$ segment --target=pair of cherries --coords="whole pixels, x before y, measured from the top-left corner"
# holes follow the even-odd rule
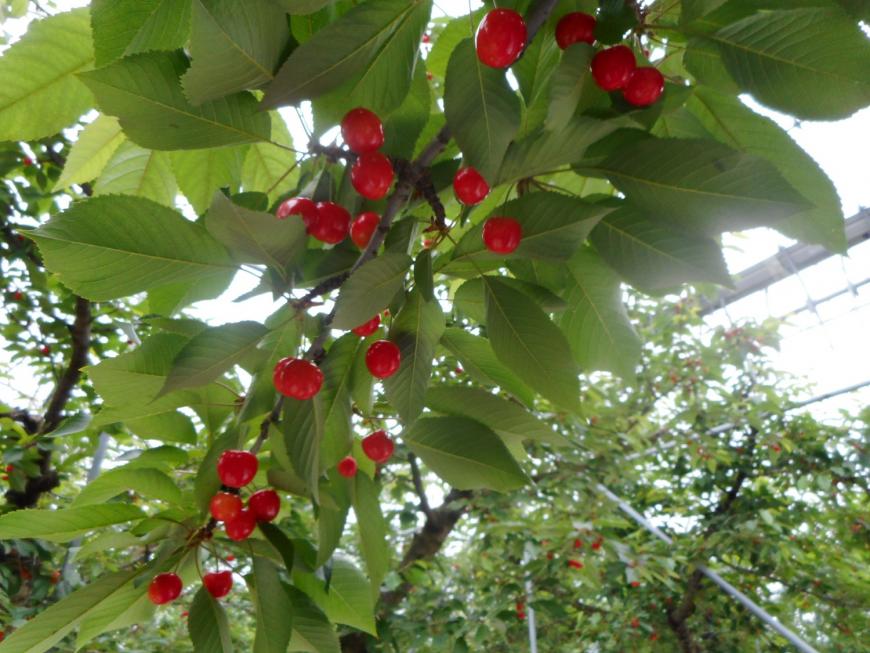
[[[226,534],[232,541],[241,541],[250,536],[258,522],[270,522],[276,518],[280,510],[280,497],[273,489],[264,489],[251,494],[246,508],[237,492],[220,491],[214,495],[210,503],[210,514],[216,521],[224,523]],[[217,473],[222,484],[227,488],[238,490],[251,482],[258,471],[258,460],[253,453],[243,450],[227,450],[222,453],[217,462]]]
[[[358,155],[351,168],[351,182],[355,190],[364,197],[371,200],[380,200],[386,195],[394,179],[394,171],[390,159],[378,150],[384,145],[384,131],[382,122],[376,114],[362,106],[349,111],[341,120],[341,130],[343,138],[349,149]]]
[[[363,451],[367,458],[378,464],[382,464],[388,461],[393,454],[395,449],[395,445],[384,430],[378,430],[363,439],[361,444]],[[347,456],[339,461],[336,468],[339,474],[347,478],[351,478],[355,476],[358,470],[358,464],[356,460],[353,456]]]
[[[483,235],[484,244],[488,250],[500,254],[508,254],[514,251],[520,244],[522,237],[522,228],[519,222],[512,217],[496,216],[488,219],[484,224]],[[469,206],[477,205],[486,198],[490,190],[489,185],[480,173],[474,168],[469,166],[459,169],[454,177],[453,184],[454,192],[460,203]]]
[[[162,605],[172,602],[180,596],[183,588],[183,583],[180,577],[172,572],[160,573],[153,578],[148,588],[148,598],[154,605]],[[203,584],[208,592],[216,599],[225,597],[231,591],[233,584],[232,572],[228,570],[206,573],[202,578]]]
[[[280,204],[276,212],[276,217],[283,220],[292,215],[299,215],[305,224],[307,233],[319,240],[328,244],[337,244],[343,241],[349,233],[354,243],[362,250],[366,247],[380,222],[380,217],[376,212],[368,211],[359,214],[352,222],[350,213],[343,207],[333,202],[314,202],[310,199],[302,197],[294,197],[286,200]]]

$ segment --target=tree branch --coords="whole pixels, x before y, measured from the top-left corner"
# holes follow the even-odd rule
[[[411,452],[408,457],[410,466],[414,488],[420,500],[420,508],[421,510],[427,518],[431,518],[431,511],[422,481],[421,475],[417,463],[416,456]]]

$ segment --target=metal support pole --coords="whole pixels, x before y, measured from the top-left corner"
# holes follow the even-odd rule
[[[524,583],[526,598],[526,604],[527,624],[530,649],[530,653],[538,653],[537,639],[536,618],[535,611],[532,604],[534,590],[531,578],[528,574]],[[527,543],[524,554],[524,562],[528,562],[531,558],[532,554],[530,548],[530,544]]]

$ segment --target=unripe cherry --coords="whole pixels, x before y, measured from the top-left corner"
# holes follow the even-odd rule
[[[376,114],[365,108],[359,107],[349,111],[341,121],[341,130],[344,141],[353,152],[360,154],[377,151],[384,144],[384,135],[383,124]]]
[[[273,379],[274,385],[277,391],[286,396],[300,400],[308,400],[315,396],[321,389],[324,378],[323,372],[314,364],[306,360],[288,357],[280,360],[274,368]]]
[[[351,168],[351,182],[356,191],[365,198],[372,200],[379,200],[387,194],[394,178],[394,171],[390,160],[380,152],[370,152],[359,156]]]
[[[227,492],[218,492],[212,498],[210,502],[210,515],[217,521],[223,522],[234,518],[243,507],[242,501],[238,495]]]
[[[366,337],[373,334],[377,330],[380,325],[381,321],[380,315],[375,315],[372,319],[361,325],[352,329],[352,332],[357,335],[362,337]]]
[[[557,43],[560,49],[564,50],[574,43],[581,42],[593,44],[595,40],[594,32],[596,24],[596,20],[593,16],[583,12],[571,12],[562,17],[557,24],[555,31],[555,35]]]
[[[233,583],[232,572],[228,571],[206,573],[203,577],[203,584],[212,597],[217,599],[225,597],[231,590]]]
[[[329,244],[336,244],[344,240],[348,234],[351,220],[350,213],[343,207],[332,202],[320,202],[316,205],[319,216],[309,229],[309,233],[316,239]]]
[[[228,487],[240,488],[251,482],[258,471],[258,461],[255,455],[248,451],[242,450],[227,450],[222,453],[217,462],[217,472],[222,484]]]
[[[376,463],[381,464],[385,463],[393,454],[396,445],[393,442],[383,430],[378,430],[368,436],[362,440],[362,447],[363,451],[368,458]]]
[[[605,91],[610,92],[623,88],[628,82],[630,77],[636,66],[634,53],[626,45],[618,45],[598,52],[591,61],[591,71],[596,84]]]
[[[367,351],[365,358],[366,365],[370,373],[377,378],[382,379],[390,377],[399,369],[401,362],[401,353],[397,345],[387,340],[379,340],[372,344]]]
[[[247,539],[254,530],[256,526],[256,519],[253,512],[248,509],[243,509],[233,518],[225,523],[225,531],[228,537],[234,541],[241,541]]]
[[[462,204],[470,206],[478,204],[486,198],[489,193],[490,189],[489,185],[480,173],[474,167],[466,167],[458,170],[454,177],[453,184],[454,192],[457,198]]]
[[[276,518],[280,510],[280,497],[273,489],[264,489],[256,492],[248,499],[248,507],[253,513],[257,521],[261,521],[270,522]]]
[[[153,578],[148,588],[148,596],[150,601],[156,605],[163,605],[171,602],[179,597],[183,588],[182,582],[179,576],[174,573],[168,572],[159,574]]]
[[[494,9],[486,14],[477,31],[475,42],[477,55],[480,61],[488,66],[496,68],[505,68],[513,64],[519,57],[526,45],[528,34],[525,22],[519,13],[510,9]]]
[[[380,222],[381,217],[376,213],[371,211],[367,211],[360,214],[356,217],[351,225],[350,230],[351,239],[360,249],[364,249],[369,243]]]
[[[520,243],[522,238],[522,227],[518,221],[509,217],[491,217],[484,222],[483,235],[483,240],[487,249],[495,253],[504,254],[508,254],[516,250]]]
[[[623,96],[631,105],[642,107],[648,106],[656,102],[663,93],[665,81],[660,71],[653,67],[638,67],[632,73],[623,91]]]
[[[339,461],[337,468],[338,473],[345,477],[350,478],[354,477],[357,473],[358,467],[357,461],[351,456],[348,456]]]
[[[311,199],[300,197],[294,197],[283,201],[278,207],[276,211],[276,217],[279,219],[285,219],[291,215],[296,215],[300,216],[304,223],[307,231],[309,232],[318,219],[318,211],[316,205]]]

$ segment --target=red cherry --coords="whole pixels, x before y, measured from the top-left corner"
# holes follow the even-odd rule
[[[458,170],[454,177],[453,184],[454,192],[457,198],[462,204],[471,206],[480,203],[489,194],[490,188],[486,181],[474,167],[466,167]]]
[[[422,37],[422,43],[424,44],[428,44],[431,42],[431,38],[428,34],[424,34]]]
[[[630,77],[636,66],[634,54],[628,46],[618,45],[598,52],[593,58],[591,64],[591,71],[594,79],[598,86],[608,92],[623,88],[628,82]]]
[[[353,329],[352,332],[357,335],[362,337],[366,337],[373,334],[377,330],[380,325],[381,321],[380,315],[376,315],[375,317],[363,324]]]
[[[309,233],[316,239],[329,244],[336,244],[345,239],[349,231],[351,219],[350,213],[343,207],[331,202],[319,202],[316,206],[318,213],[318,218],[309,229]]]
[[[223,522],[232,519],[242,510],[243,506],[241,499],[238,495],[226,492],[218,492],[212,498],[210,504],[210,514],[216,521]]]
[[[516,609],[519,613],[519,611],[523,611],[525,608],[525,603],[522,601],[517,601],[516,604]]]
[[[373,433],[362,440],[362,449],[367,457],[376,463],[381,464],[385,463],[393,454],[396,445],[393,442],[383,430],[378,430]]]
[[[636,588],[640,586],[640,582],[638,581],[633,581],[629,584],[632,588]]]
[[[337,463],[337,470],[343,477],[351,478],[355,476],[358,470],[358,465],[355,459],[351,456],[347,456]]]
[[[314,364],[303,359],[293,358],[288,357],[280,360],[275,367],[273,377],[274,387],[283,395],[300,400],[312,399],[320,390],[324,379],[323,372]]]
[[[232,571],[208,572],[203,577],[203,583],[208,592],[215,598],[219,599],[225,597],[231,590],[233,584]]]
[[[256,492],[249,498],[248,504],[249,508],[253,513],[257,521],[271,522],[278,514],[280,510],[280,497],[273,489],[264,489]]]
[[[427,80],[431,81],[433,79],[433,75],[431,72],[427,72],[426,74]]]
[[[380,216],[376,213],[369,211],[360,214],[355,218],[350,228],[351,239],[360,249],[364,249],[369,243],[380,222]]]
[[[353,186],[360,195],[371,200],[379,200],[386,195],[394,179],[394,171],[390,160],[380,152],[370,152],[359,156],[353,165],[351,171],[351,181]]]
[[[48,346],[44,346],[40,348],[40,353],[43,355],[47,355],[50,353],[50,349]]]
[[[601,548],[603,542],[603,538],[597,538],[591,545],[592,550],[597,550]]]
[[[33,160],[29,157],[24,157],[22,161],[23,166],[28,167],[32,165],[33,164]]]
[[[189,611],[185,610],[181,612],[181,617],[185,618],[189,617]]]
[[[20,301],[23,299],[23,295],[24,294],[19,291],[15,291],[13,295],[13,299],[16,301]]]
[[[582,539],[581,541],[579,538],[574,540],[573,544],[573,548],[576,549],[582,548],[583,544]]]
[[[231,554],[226,556],[226,560],[227,562],[231,562],[235,561],[235,556]]]
[[[478,58],[485,65],[496,68],[506,68],[516,61],[525,47],[527,40],[527,28],[525,22],[519,13],[510,9],[496,9],[487,13],[477,31],[475,44]]]
[[[508,254],[512,252],[519,246],[522,236],[522,228],[519,222],[512,218],[508,217],[492,217],[486,220],[483,230],[483,240],[487,249],[495,253],[504,254]]]
[[[150,601],[156,605],[161,605],[169,603],[173,601],[180,596],[183,586],[182,582],[179,576],[170,572],[158,574],[150,583],[148,589],[148,594]]]
[[[276,211],[276,217],[283,220],[292,215],[299,215],[305,224],[306,230],[310,232],[311,228],[316,222],[318,218],[318,211],[316,205],[311,199],[300,197],[290,198],[281,203]]]
[[[401,353],[397,345],[387,340],[379,340],[372,344],[367,351],[365,358],[366,365],[371,374],[377,378],[382,379],[390,377],[399,369],[401,362]]]
[[[649,637],[650,641],[654,641],[658,640],[658,633],[654,632],[652,632]]]
[[[656,102],[662,94],[664,87],[664,77],[655,67],[639,67],[634,70],[623,90],[623,97],[632,105],[643,107],[648,106]]]
[[[596,24],[596,19],[591,15],[581,12],[573,12],[567,14],[560,19],[556,26],[555,35],[558,46],[563,50],[575,43],[582,42],[593,44],[595,37],[594,32]]]
[[[526,613],[523,611],[519,611],[518,610],[517,615],[518,620],[522,621],[525,620],[526,616]]]
[[[0,476],[0,480],[7,481],[9,481],[10,478],[8,474],[3,474],[5,475]]]
[[[551,560],[550,561],[554,559],[554,553],[552,552],[547,552],[546,556],[547,560]]]
[[[217,463],[217,472],[222,483],[227,487],[240,488],[251,482],[258,470],[258,461],[255,455],[250,452],[242,450],[227,450],[222,453]]]
[[[632,628],[638,628],[640,624],[639,620],[636,616],[631,620],[630,624]]]
[[[584,567],[583,563],[578,560],[572,559],[567,562],[567,564],[570,568],[577,569],[582,569]]]
[[[10,464],[5,467],[5,471],[8,473],[10,473],[14,470],[14,466]]]
[[[341,121],[341,130],[344,141],[353,152],[360,154],[374,152],[378,150],[384,143],[384,135],[383,124],[377,115],[368,109],[359,107],[349,111]]]
[[[256,518],[253,512],[248,509],[243,509],[233,518],[225,523],[225,530],[228,537],[234,541],[242,541],[249,537],[256,527]]]

